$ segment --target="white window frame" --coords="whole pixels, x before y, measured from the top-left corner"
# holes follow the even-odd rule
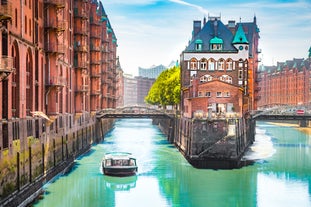
[[[208,61],[208,70],[213,71],[215,70],[215,61],[211,59],[209,60]]]
[[[222,97],[222,92],[216,92],[216,97]]]

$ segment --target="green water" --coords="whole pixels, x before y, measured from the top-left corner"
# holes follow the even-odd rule
[[[107,135],[104,142],[93,147],[90,153],[78,159],[72,172],[65,176],[61,176],[52,183],[46,184],[44,198],[35,204],[35,206],[93,207],[97,206],[108,207],[167,207],[256,207],[311,207],[311,137],[290,127],[273,126],[262,122],[257,125],[256,141],[250,152],[246,154],[245,159],[256,159],[257,161],[254,165],[234,170],[212,170],[196,169],[191,166],[187,162],[174,146],[166,141],[166,137],[156,127],[151,124],[151,120],[140,120],[136,119],[128,120],[123,119],[117,122],[114,129]],[[137,176],[121,178],[111,177],[103,175],[100,168],[100,161],[105,152],[124,151],[130,152],[137,158],[138,168]]]

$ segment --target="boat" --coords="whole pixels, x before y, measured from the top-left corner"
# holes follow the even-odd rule
[[[102,161],[102,170],[105,175],[118,176],[128,176],[135,175],[138,170],[137,164],[136,162],[136,158],[133,157],[131,153],[123,152],[113,152],[109,153],[106,153],[103,158]]]

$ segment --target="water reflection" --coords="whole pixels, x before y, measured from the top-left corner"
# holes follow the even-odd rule
[[[115,191],[128,191],[136,187],[137,176],[120,177],[108,176],[104,175],[105,186],[108,188]]]

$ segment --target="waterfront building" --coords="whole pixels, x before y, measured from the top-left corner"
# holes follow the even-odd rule
[[[108,17],[101,2],[97,0],[36,0],[18,1],[2,0],[0,6],[0,58],[0,98],[1,102],[0,113],[0,166],[5,167],[0,169],[3,173],[1,179],[6,182],[0,187],[0,197],[7,186],[15,186],[13,190],[27,183],[44,171],[48,170],[69,157],[73,157],[88,147],[94,141],[95,135],[96,111],[103,108],[116,108],[116,74],[117,60],[116,56],[117,40]],[[20,163],[16,163],[16,154],[20,155]],[[9,164],[3,165],[4,160]],[[16,173],[16,166],[20,171]]]
[[[124,106],[130,106],[137,105],[137,79],[130,74],[124,74]]]
[[[209,16],[208,21],[204,18],[203,23],[199,20],[194,20],[193,25],[192,38],[186,48],[182,53],[180,58],[181,72],[181,84],[182,90],[181,104],[183,116],[191,118],[198,114],[201,116],[208,116],[208,114],[214,114],[219,115],[229,113],[233,113],[241,117],[247,112],[256,108],[257,102],[256,103],[257,84],[256,80],[258,63],[260,61],[258,57],[259,50],[258,48],[259,30],[256,21],[256,17],[254,17],[253,22],[241,22],[229,21],[227,25],[222,22],[220,17]]]
[[[152,78],[138,76],[134,78],[137,80],[137,104],[141,106],[145,106],[146,105],[145,100],[145,98],[148,94],[151,87],[155,81],[155,80],[156,79]]]
[[[124,77],[123,75],[124,73],[120,64],[119,57],[117,58],[116,71],[116,107],[123,107],[124,105]]]
[[[259,85],[259,96],[258,107],[259,109],[268,108],[279,106],[303,106],[310,105],[311,101],[311,83],[310,72],[311,68],[310,53],[308,59],[300,58],[295,58],[292,60],[287,60],[284,62],[279,62],[274,66],[261,66],[259,76],[260,80]]]

